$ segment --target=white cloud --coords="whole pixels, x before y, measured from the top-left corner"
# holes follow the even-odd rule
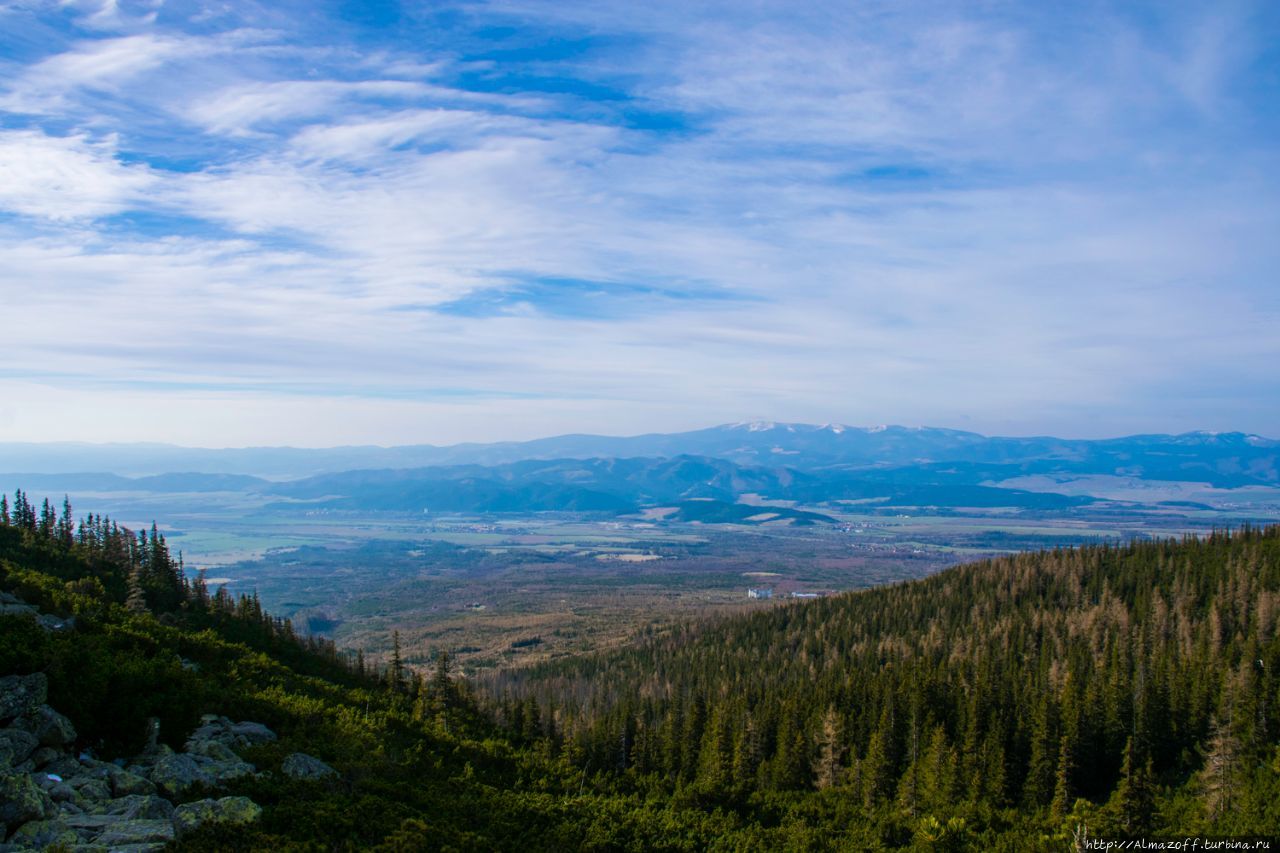
[[[515,69],[561,93],[532,93],[499,59],[478,63],[439,51],[295,44],[263,31],[194,36],[160,28],[129,38],[75,44],[18,74],[5,104],[49,117],[46,129],[0,132],[0,208],[39,222],[10,221],[0,235],[1,330],[14,353],[9,366],[67,397],[24,390],[23,416],[6,415],[10,437],[19,437],[38,412],[104,405],[103,433],[207,443],[265,440],[315,443],[507,437],[517,415],[525,435],[587,428],[627,433],[753,416],[847,422],[909,421],[1071,432],[1123,423],[1139,398],[1153,428],[1228,426],[1274,433],[1275,408],[1242,391],[1229,406],[1186,412],[1150,396],[1181,376],[1211,388],[1214,368],[1265,388],[1275,359],[1277,213],[1274,145],[1248,135],[1248,104],[1227,105],[1242,62],[1176,15],[1155,33],[1105,15],[1089,30],[1081,20],[902,5],[781,9],[762,3],[722,12],[540,3],[500,8],[575,32],[634,35],[624,48],[532,60]],[[460,317],[431,309],[486,289],[519,288],[536,284],[495,316]],[[93,218],[132,209],[160,215],[148,231],[99,230]],[[630,99],[592,100],[564,81],[624,90]],[[648,111],[688,121],[673,132],[645,128]],[[575,296],[536,279],[601,282]],[[118,405],[86,387],[112,382]],[[252,411],[269,426],[232,423]],[[1239,33],[1229,14],[1219,33]]]
[[[188,116],[211,132],[236,134],[250,132],[257,124],[284,120],[327,118],[348,101],[375,97],[401,100],[421,98],[435,88],[422,83],[394,80],[380,80],[352,82],[298,80],[235,85],[206,98],[196,100],[188,110]]]
[[[105,91],[118,90],[122,85],[176,58],[192,59],[209,49],[201,40],[168,38],[148,33],[86,42],[76,49],[57,54],[33,65],[8,87],[8,91],[0,101],[0,108],[21,113],[51,114],[66,108],[68,95],[79,89]]]
[[[156,180],[145,167],[123,165],[115,157],[115,139],[109,138],[95,143],[83,136],[53,137],[37,131],[2,131],[0,135],[0,208],[21,214],[56,220],[75,220],[102,216],[123,210],[141,199]]]

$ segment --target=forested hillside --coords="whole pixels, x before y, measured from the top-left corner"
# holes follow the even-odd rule
[[[178,749],[207,713],[265,724],[280,740],[245,751],[258,772],[196,794],[245,796],[263,808],[260,821],[229,829],[212,822],[176,842],[183,850],[449,850],[704,849],[743,831],[743,822],[685,805],[645,803],[605,785],[586,785],[580,771],[539,748],[518,747],[477,711],[466,684],[451,677],[446,656],[440,656],[428,678],[395,665],[376,672],[322,642],[298,638],[288,623],[265,614],[253,597],[210,596],[199,582],[188,583],[160,534],[130,531],[105,518],[73,519],[70,508],[36,507],[20,494],[0,506],[0,677],[45,673],[50,706],[70,718],[76,733],[72,753],[108,760],[132,756],[145,746],[151,717],[159,720],[160,744]],[[52,785],[51,750],[37,750],[29,759],[0,748],[0,787],[26,793]],[[25,850],[33,819],[44,835],[63,833],[68,814],[78,827],[110,815],[79,815],[46,801],[43,821],[38,799],[24,826],[0,823],[0,835]],[[280,772],[284,758],[301,751],[331,764],[338,776],[311,782],[293,780]],[[0,796],[0,813],[23,812]],[[76,801],[97,809],[96,802],[76,795]]]
[[[951,836],[972,841],[1001,830],[1032,840],[1065,839],[1079,824],[1110,834],[1158,831],[1276,832],[1280,822],[1280,527],[1186,540],[1028,554],[953,569],[928,579],[651,635],[633,649],[493,676],[489,685],[509,726],[547,733],[571,760],[590,771],[606,770],[638,788],[752,815],[763,822],[800,808],[852,845]]]
[[[451,677],[443,654],[431,673],[412,673],[395,662],[380,672],[264,613],[254,598],[213,594],[187,577],[156,529],[137,534],[96,515],[74,522],[70,508],[33,507],[22,494],[0,509],[0,646],[0,677],[42,672],[48,679],[48,702],[75,723],[75,748],[108,760],[138,752],[155,717],[162,741],[177,747],[207,713],[265,724],[280,737],[245,753],[259,772],[231,779],[208,796],[241,795],[262,806],[261,818],[230,833],[213,822],[179,838],[183,849],[592,850],[861,850],[878,848],[1064,850],[1082,825],[1095,835],[1161,832],[1274,833],[1280,824],[1280,637],[1280,529],[1248,530],[1196,540],[1025,555],[953,569],[931,579],[647,635],[625,650],[497,676],[476,690]],[[335,777],[301,782],[279,772],[286,755],[314,755],[338,771]],[[0,769],[5,786],[49,781],[39,750]]]

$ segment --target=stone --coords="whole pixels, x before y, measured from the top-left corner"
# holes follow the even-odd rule
[[[80,796],[77,790],[64,782],[57,782],[48,788],[46,792],[55,803],[74,802],[78,800]]]
[[[155,794],[157,789],[154,783],[142,776],[123,770],[118,769],[108,775],[113,796],[117,798],[129,795],[148,795]]]
[[[120,816],[114,816],[102,814],[84,814],[80,815],[64,815],[61,821],[73,829],[83,838],[88,839],[94,837],[121,820]]]
[[[48,678],[42,673],[38,672],[25,676],[8,676],[0,679],[0,722],[5,722],[21,715],[29,710],[42,704],[47,700]]]
[[[300,752],[291,754],[285,758],[282,764],[282,773],[291,778],[301,780],[318,780],[337,775],[337,771],[321,760],[312,756]]]
[[[84,775],[92,769],[81,762],[69,756],[60,755],[60,757],[50,762],[43,767],[43,772],[58,775],[67,780]]]
[[[163,759],[177,754],[173,749],[164,744],[160,744],[154,749],[133,757],[128,763],[121,761],[118,766],[138,775],[148,775],[154,766]]]
[[[174,840],[175,834],[174,823],[164,820],[124,820],[113,824],[92,840],[96,843],[107,846],[113,850],[126,845],[164,843]]]
[[[74,742],[76,735],[75,729],[70,720],[47,705],[40,704],[29,709],[14,722],[13,726],[27,731],[35,735],[43,746],[64,748]]]
[[[250,745],[258,745],[277,741],[277,736],[273,731],[263,724],[254,722],[242,722],[232,725],[232,733],[238,738]]]
[[[42,746],[32,753],[30,760],[36,769],[45,769],[52,762],[60,758],[63,754],[54,748],[46,746]]]
[[[23,730],[12,728],[0,730],[0,771],[4,770],[27,760],[38,746],[38,739],[30,733]]]
[[[187,750],[190,754],[203,756],[220,761],[239,761],[240,757],[227,745],[221,741],[215,740],[201,740],[199,741],[187,741]]]
[[[191,734],[185,747],[187,751],[200,753],[207,748],[206,744],[213,742],[220,743],[232,749],[236,749],[273,742],[277,739],[275,733],[264,724],[248,721],[234,723],[227,718],[206,714],[202,719],[202,725]]]
[[[21,849],[43,850],[56,845],[68,847],[79,845],[82,839],[63,819],[31,821],[18,828],[9,840]]]
[[[164,795],[173,798],[179,798],[188,791],[200,785],[211,786],[216,781],[192,756],[184,754],[176,754],[159,759],[151,770],[150,779]]]
[[[69,780],[68,784],[75,788],[83,800],[90,801],[106,801],[112,798],[109,783],[104,780],[80,777],[75,779]]]
[[[47,794],[38,787],[29,776],[9,773],[0,774],[0,822],[9,825],[20,824],[52,816],[57,812],[54,804]]]
[[[256,769],[254,765],[238,760],[212,762],[204,767],[205,772],[213,778],[216,783],[220,784],[251,776],[255,773]]]
[[[161,797],[153,795],[130,795],[108,802],[104,813],[129,819],[156,819],[171,820],[174,812],[174,806],[167,800]]]
[[[37,621],[40,626],[47,631],[53,632],[60,631],[68,631],[74,629],[76,622],[75,617],[69,617],[63,618],[45,614],[41,614],[37,616]]]
[[[206,799],[178,806],[174,811],[173,824],[179,837],[189,833],[206,823],[217,823],[233,825],[243,825],[257,821],[262,813],[262,808],[247,797],[234,796],[217,799]]]

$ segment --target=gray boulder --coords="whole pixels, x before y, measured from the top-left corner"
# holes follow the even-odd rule
[[[16,845],[17,849],[42,850],[57,845],[72,847],[79,845],[82,840],[81,836],[64,821],[56,820],[38,820],[29,822],[18,828],[10,839],[10,843]]]
[[[173,824],[179,837],[189,833],[206,823],[218,823],[228,825],[244,825],[257,821],[262,813],[262,808],[247,797],[237,796],[218,799],[206,799],[178,806],[174,811]]]
[[[49,762],[42,768],[43,772],[57,775],[66,780],[85,775],[91,772],[92,768],[81,761],[61,753],[59,757]]]
[[[125,820],[113,824],[99,835],[93,839],[95,843],[114,849],[128,845],[166,843],[174,839],[175,831],[173,823],[166,820]]]
[[[75,617],[62,618],[46,614],[41,614],[37,616],[37,623],[48,632],[67,631],[74,629],[76,622]]]
[[[174,812],[174,806],[167,800],[161,797],[152,795],[129,795],[107,802],[104,814],[115,816],[127,819],[142,819],[171,820]]]
[[[207,744],[211,742],[220,743],[233,750],[266,743],[273,742],[277,739],[275,733],[263,724],[249,721],[235,723],[227,718],[213,715],[204,715],[202,719],[202,725],[192,733],[185,747],[187,751],[202,754],[209,748]]]
[[[277,741],[277,735],[265,725],[255,722],[240,722],[232,725],[231,730],[233,735],[247,745],[258,745]]]
[[[217,761],[239,761],[240,757],[225,743],[219,740],[189,740],[186,745],[186,750],[189,754],[201,756],[213,759]]]
[[[10,773],[0,774],[0,824],[15,825],[53,816],[56,812],[55,805],[48,795],[37,786],[29,776]]]
[[[282,773],[291,778],[301,780],[317,780],[338,775],[337,771],[321,760],[312,756],[302,753],[293,753],[284,759],[282,766]]]
[[[95,778],[88,776],[77,776],[66,780],[80,795],[83,799],[91,801],[103,801],[111,799],[111,791],[108,783],[105,779]]]
[[[176,754],[163,757],[156,762],[150,773],[150,779],[165,796],[175,799],[180,797],[188,791],[200,785],[212,786],[216,780],[189,754]]]
[[[101,814],[83,814],[79,815],[65,815],[61,818],[61,822],[73,829],[83,839],[90,839],[100,834],[113,825],[121,821],[120,817]]]
[[[30,733],[19,729],[10,728],[0,730],[0,772],[27,760],[38,746],[38,739]]]
[[[35,769],[43,769],[52,762],[60,758],[63,754],[53,747],[45,746],[41,746],[28,758]]]
[[[40,704],[29,709],[13,723],[13,727],[28,731],[37,737],[41,746],[62,748],[68,746],[74,742],[76,735],[75,729],[70,720],[47,705]]]
[[[238,759],[228,761],[211,761],[203,765],[204,771],[210,775],[216,783],[221,784],[254,775],[256,766]]]
[[[142,776],[120,769],[114,769],[114,772],[109,772],[109,781],[113,797],[117,798],[132,795],[150,795],[155,794],[157,789],[155,784]]]
[[[76,789],[64,782],[57,782],[45,790],[51,799],[60,806],[64,803],[77,803],[82,799],[79,793]]]
[[[26,676],[8,676],[0,679],[0,722],[8,721],[47,701],[47,677],[42,673],[37,672]]]

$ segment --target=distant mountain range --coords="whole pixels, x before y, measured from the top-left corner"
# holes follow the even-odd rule
[[[1194,481],[1224,487],[1260,484],[1280,486],[1280,441],[1250,434],[1197,432],[1178,435],[1140,435],[1100,440],[1077,440],[1048,437],[988,437],[958,430],[893,426],[864,428],[844,426],[749,422],[680,433],[631,436],[566,435],[529,441],[446,446],[417,445],[394,447],[357,446],[316,449],[281,447],[206,449],[157,444],[0,443],[0,472],[56,473],[103,472],[135,478],[181,472],[248,475],[272,479],[291,479],[359,469],[394,469],[466,465],[492,466],[531,460],[697,456],[728,460],[738,465],[801,470],[886,468],[947,463],[1000,467],[999,473],[1111,474],[1149,479]]]
[[[471,513],[577,512],[621,515],[662,507],[671,520],[814,523],[829,518],[789,507],[856,502],[872,507],[1015,508],[1051,511],[1093,503],[1096,478],[1145,483],[1162,481],[1205,484],[1216,489],[1280,485],[1280,441],[1238,433],[1133,436],[1106,440],[1066,440],[1049,437],[993,438],[956,430],[747,423],[676,434],[623,437],[571,435],[520,443],[434,447],[259,448],[208,450],[158,445],[0,445],[0,467],[21,473],[0,474],[11,485],[47,494],[109,492],[178,493],[231,492],[254,494],[277,510],[309,509]],[[753,506],[763,500],[773,502],[766,512]],[[1161,503],[1161,497],[1140,497],[1142,503]]]
[[[634,458],[531,460],[494,466],[450,466],[409,469],[357,470],[283,483],[262,483],[260,491],[323,508],[416,511],[428,510],[482,512],[561,511],[628,513],[649,507],[674,507],[671,519],[741,521],[772,513],[779,519],[809,522],[822,519],[783,507],[744,507],[744,497],[811,504],[851,500],[886,506],[1013,506],[1053,510],[1088,503],[1094,499],[984,486],[949,471],[935,471],[926,466],[876,469],[824,469],[805,471],[784,467],[745,466],[728,460],[702,456],[682,455],[670,458]]]

